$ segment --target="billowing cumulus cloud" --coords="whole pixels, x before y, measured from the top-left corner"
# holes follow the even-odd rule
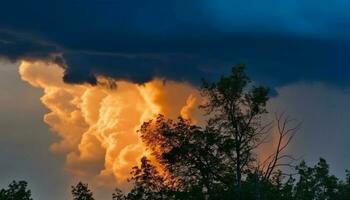
[[[66,169],[80,179],[93,181],[95,185],[105,186],[111,186],[124,183],[128,177],[131,168],[137,164],[141,156],[148,154],[137,132],[143,122],[151,119],[160,113],[172,118],[180,116],[200,120],[197,107],[201,100],[198,91],[192,86],[186,83],[158,80],[153,80],[142,85],[121,81],[117,82],[102,77],[98,78],[99,84],[94,86],[87,84],[73,85],[64,83],[62,79],[64,73],[63,69],[53,63],[41,62],[23,62],[20,66],[20,74],[22,79],[35,87],[42,88],[44,92],[41,101],[50,111],[44,116],[44,120],[59,137],[59,141],[51,145],[51,151],[65,155],[66,159]]]

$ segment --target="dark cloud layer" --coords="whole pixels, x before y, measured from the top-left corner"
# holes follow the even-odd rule
[[[252,75],[259,80],[267,84],[277,85],[299,80],[320,80],[343,86],[349,84],[349,72],[348,59],[350,55],[350,44],[348,39],[350,15],[346,10],[350,4],[344,1],[338,0],[326,3],[309,3],[302,1],[265,2],[220,0],[167,1],[156,0],[150,1],[88,0],[34,1],[13,1],[2,2],[0,9],[0,56],[11,60],[26,59],[54,59],[66,69],[64,81],[74,83],[86,82],[95,83],[95,75],[103,75],[118,79],[126,79],[141,83],[149,80],[156,76],[168,79],[198,82],[201,77],[208,78],[216,77],[226,71],[235,63],[246,63]]]
[[[0,30],[0,56],[5,58],[11,61],[15,61],[19,59],[47,59],[51,60],[55,58],[60,52],[57,46],[52,44],[47,43],[39,38],[37,39],[33,37],[19,32],[15,32],[7,30]]]

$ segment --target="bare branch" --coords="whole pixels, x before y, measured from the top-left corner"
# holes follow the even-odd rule
[[[277,144],[275,151],[264,160],[261,165],[262,166],[261,170],[263,171],[263,176],[265,179],[269,179],[277,167],[285,166],[290,167],[295,167],[291,164],[294,160],[296,160],[293,156],[285,154],[284,153],[284,152],[294,138],[296,134],[299,130],[301,126],[301,123],[296,123],[295,125],[296,120],[289,117],[290,116],[285,116],[285,112],[283,112],[280,114],[275,113],[275,120],[278,137]],[[292,162],[291,163],[282,163],[279,162],[283,159],[288,159],[292,161]]]

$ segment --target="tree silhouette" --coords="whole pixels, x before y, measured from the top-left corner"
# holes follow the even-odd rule
[[[338,179],[334,176],[329,174],[329,167],[326,161],[321,158],[319,162],[313,167],[308,167],[305,162],[302,162],[297,168],[299,176],[299,180],[296,184],[295,191],[295,198],[298,200],[321,199],[337,199],[338,195],[339,195],[338,190]]]
[[[9,183],[8,189],[1,189],[0,192],[0,200],[32,200],[31,196],[31,192],[28,188],[27,190],[27,185],[28,185],[26,181],[13,181],[10,185]]]
[[[339,199],[344,200],[350,200],[350,174],[349,170],[346,170],[346,177],[345,182],[341,181],[340,181],[338,186],[339,194]]]
[[[72,190],[73,200],[94,200],[93,195],[93,194],[88,187],[88,184],[86,184],[79,182],[76,186],[72,186]]]
[[[263,141],[264,136],[269,128],[269,124],[265,125],[261,124],[261,116],[268,112],[265,108],[268,97],[268,89],[265,87],[252,85],[250,78],[245,74],[245,65],[238,65],[232,69],[231,75],[222,77],[218,82],[211,83],[205,82],[202,88],[202,93],[204,97],[208,98],[208,102],[201,106],[207,113],[210,117],[208,125],[211,129],[216,131],[220,135],[219,146],[226,155],[225,159],[229,159],[229,165],[234,167],[234,183],[237,190],[237,195],[241,196],[241,191],[242,174],[249,168],[249,164],[254,160],[253,150],[259,146]]]
[[[112,195],[112,200],[125,200],[127,199],[123,192],[118,188],[116,188],[114,193]]]
[[[233,68],[230,76],[222,76],[220,80],[214,83],[204,82],[200,92],[207,101],[199,107],[207,113],[208,123],[203,127],[193,125],[190,121],[180,117],[176,120],[170,120],[161,115],[155,119],[144,123],[140,129],[140,133],[143,141],[151,151],[153,155],[163,168],[168,187],[177,190],[177,199],[179,194],[185,195],[187,199],[225,199],[234,196],[238,199],[244,199],[242,191],[242,181],[248,177],[256,177],[255,185],[259,185],[262,179],[268,182],[277,167],[281,165],[280,160],[287,157],[284,151],[292,139],[297,128],[288,128],[288,119],[283,120],[283,116],[277,119],[280,141],[275,152],[266,161],[263,168],[256,166],[256,156],[254,152],[258,146],[265,141],[272,127],[272,123],[263,123],[262,119],[267,112],[265,107],[268,99],[268,88],[254,85],[245,73],[243,64]],[[256,190],[255,196],[259,196],[260,190]]]
[[[229,166],[224,159],[220,159],[222,153],[215,144],[217,139],[215,134],[209,130],[203,130],[197,126],[191,125],[189,120],[186,120],[180,117],[177,121],[170,120],[159,114],[156,120],[152,120],[143,124],[140,131],[142,139],[148,147],[152,150],[152,154],[162,166],[165,173],[165,180],[168,186],[177,191],[176,195],[184,195],[188,198],[192,197],[195,199],[202,198],[206,195],[217,195],[217,191],[225,185],[228,186],[230,182],[228,172]]]
[[[158,172],[154,166],[150,164],[150,161],[145,157],[144,156],[141,160],[141,167],[134,167],[131,173],[132,177],[129,181],[133,181],[134,185],[134,187],[131,191],[128,196],[128,199],[132,199],[153,200],[163,199],[166,195],[166,187],[164,184],[164,179]]]

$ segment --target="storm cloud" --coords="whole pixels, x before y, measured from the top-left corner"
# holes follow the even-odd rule
[[[348,39],[350,15],[347,11],[350,3],[339,0],[325,3],[311,4],[304,1],[284,1],[283,4],[272,1],[257,2],[251,1],[230,1],[226,0],[210,1],[164,1],[156,0],[150,1],[82,0],[41,1],[14,1],[2,2],[0,9],[0,57],[14,61],[22,59],[45,60],[53,61],[65,69],[64,80],[69,83],[96,82],[96,76],[102,75],[119,80],[128,80],[138,83],[144,83],[156,77],[198,83],[201,78],[215,78],[229,70],[236,63],[246,63],[251,76],[261,82],[274,86],[302,80],[323,81],[342,86],[349,86],[349,74],[348,59],[350,52],[350,43]]]

